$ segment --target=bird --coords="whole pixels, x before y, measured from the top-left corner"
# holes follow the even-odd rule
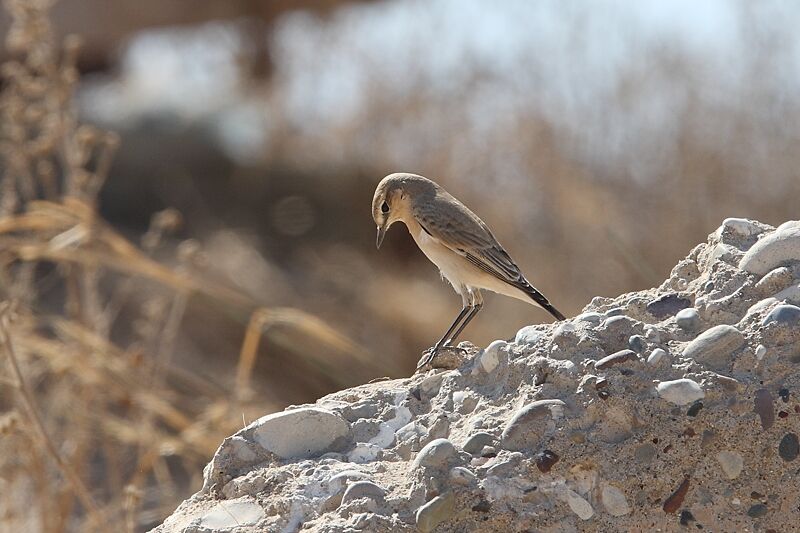
[[[453,344],[460,334],[483,307],[482,290],[487,290],[524,301],[544,309],[560,322],[566,317],[552,305],[549,300],[526,279],[517,265],[483,221],[461,202],[434,181],[420,175],[409,173],[394,173],[386,176],[377,184],[372,203],[372,214],[377,227],[376,245],[379,250],[390,226],[397,222],[403,222],[417,245],[426,257],[439,268],[442,277],[447,280],[462,299],[462,309],[452,324],[432,348],[426,351],[417,368],[429,365],[443,348],[456,348]]]

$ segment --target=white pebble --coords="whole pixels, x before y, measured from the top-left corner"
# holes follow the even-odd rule
[[[723,471],[728,479],[734,479],[739,476],[743,468],[743,459],[741,455],[735,452],[724,450],[717,453],[716,458],[720,464]]]
[[[761,361],[765,355],[767,350],[765,346],[761,344],[759,344],[756,349],[755,351],[755,355],[757,360]]]
[[[657,385],[656,389],[660,397],[665,400],[676,405],[685,405],[705,397],[704,393],[700,385],[693,380],[684,378],[676,380],[662,382]]]
[[[655,348],[651,353],[647,360],[648,364],[653,366],[657,365],[666,354],[666,351],[660,348]]]

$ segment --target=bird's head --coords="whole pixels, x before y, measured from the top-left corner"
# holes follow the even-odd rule
[[[388,228],[395,222],[406,219],[410,214],[410,206],[413,198],[431,192],[435,192],[436,185],[426,178],[414,174],[404,173],[394,173],[383,178],[377,187],[373,197],[372,206],[372,215],[377,227],[376,247],[380,248]]]

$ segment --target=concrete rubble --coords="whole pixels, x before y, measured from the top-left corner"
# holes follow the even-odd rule
[[[526,326],[511,340],[493,342],[484,350],[462,342],[468,353],[437,360],[439,366],[406,378],[379,382],[337,392],[308,405],[264,417],[224,441],[204,472],[205,485],[153,531],[195,533],[238,532],[443,532],[684,531],[800,531],[798,436],[800,432],[800,222],[788,222],[777,228],[746,219],[729,219],[676,265],[662,286],[613,298],[595,297],[580,315],[559,323]]]

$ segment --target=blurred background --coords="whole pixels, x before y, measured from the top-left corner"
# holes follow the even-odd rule
[[[154,397],[137,402],[135,392],[102,403],[119,420],[112,430],[81,425],[82,431],[108,431],[138,459],[84,451],[78,464],[96,504],[136,531],[153,525],[199,486],[199,471],[224,435],[258,416],[375,378],[410,375],[421,352],[438,338],[458,313],[460,301],[400,225],[393,227],[379,253],[369,204],[376,184],[387,173],[408,170],[434,179],[476,211],[492,228],[532,282],[565,314],[574,315],[595,295],[611,296],[660,284],[674,264],[727,217],[751,217],[774,225],[798,217],[800,192],[800,5],[794,2],[601,0],[584,3],[458,0],[140,1],[74,0],[10,0],[0,20],[7,41],[6,62],[28,53],[26,67],[53,81],[54,72],[29,59],[37,41],[59,51],[47,59],[72,74],[58,115],[92,125],[116,151],[107,162],[97,153],[77,162],[94,171],[105,163],[97,188],[76,193],[116,237],[137,244],[138,254],[84,265],[96,302],[124,288],[125,302],[108,313],[70,315],[69,277],[53,254],[35,257],[25,276],[33,333],[42,329],[37,316],[73,318],[110,344],[96,355],[104,362],[115,349],[123,363],[163,377],[143,380]],[[479,346],[513,335],[523,325],[551,320],[545,312],[506,298],[489,296],[485,309],[462,336]],[[82,382],[62,394],[51,359],[31,348],[24,354],[48,424],[69,437],[70,426],[56,407],[86,388]],[[66,496],[58,518],[33,518],[8,502],[5,516],[45,530],[68,529],[91,514]],[[5,177],[6,217],[18,217],[38,205],[7,201],[14,185]],[[124,432],[125,424],[140,428],[141,416],[152,430],[147,444]],[[23,294],[16,277],[3,277],[6,298]],[[101,487],[91,480],[110,468],[118,478]],[[70,33],[82,36],[79,52],[61,46]],[[31,258],[19,253],[5,263],[13,272]],[[69,187],[54,188],[62,205],[71,196]],[[68,184],[71,173],[58,168],[50,174]],[[8,392],[0,400],[12,412],[16,399]],[[15,168],[6,142],[4,171]],[[0,484],[24,483],[7,472]],[[102,250],[123,250],[108,238]],[[50,287],[62,273],[66,289]],[[29,486],[40,492],[46,475]],[[50,27],[37,22],[49,12]]]

